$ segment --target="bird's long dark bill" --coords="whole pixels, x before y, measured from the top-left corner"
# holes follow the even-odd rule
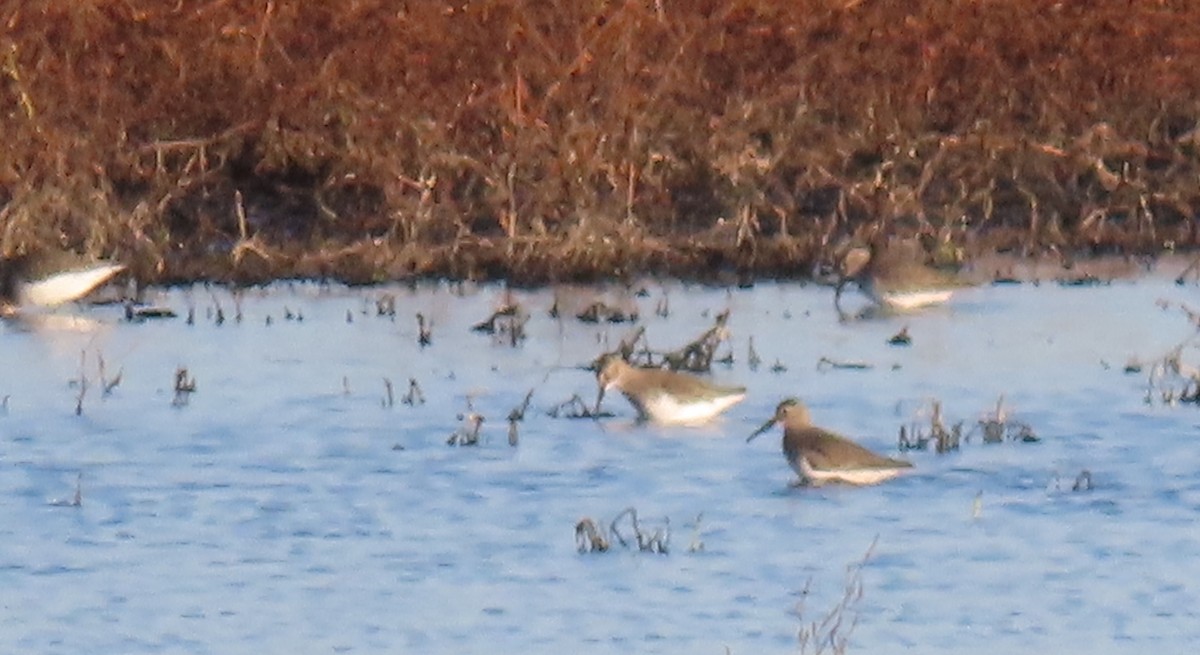
[[[604,398],[605,394],[605,387],[600,385],[594,409],[593,414],[599,414],[602,402]]]
[[[760,435],[766,432],[774,426],[776,422],[775,417],[766,422],[746,439],[747,443],[751,441]]]

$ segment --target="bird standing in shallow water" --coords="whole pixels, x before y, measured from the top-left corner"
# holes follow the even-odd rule
[[[782,423],[784,430],[782,445],[784,456],[802,480],[815,486],[828,482],[843,482],[856,485],[875,484],[894,477],[913,466],[908,462],[879,455],[838,434],[813,425],[807,408],[799,399],[789,398],[779,403],[773,417],[747,438],[747,442],[766,432],[777,423]]]
[[[51,307],[82,298],[123,270],[124,265],[101,262],[82,263],[69,261],[65,255],[60,257],[35,257],[30,254],[16,257],[0,259],[0,316],[14,316],[22,307]]]
[[[640,368],[632,366],[619,355],[610,353],[601,357],[597,364],[597,379],[600,387],[597,410],[607,390],[618,389],[638,411],[640,419],[665,424],[700,424],[718,415],[745,398],[746,387],[717,385],[693,375],[661,369]]]
[[[865,295],[878,305],[886,309],[904,311],[945,303],[956,290],[970,284],[956,274],[929,266],[925,261],[925,253],[917,242],[893,242],[881,237],[872,240],[869,246],[852,248],[841,261],[840,274],[835,293],[835,305],[840,309],[839,303],[843,288],[849,282],[855,282]]]

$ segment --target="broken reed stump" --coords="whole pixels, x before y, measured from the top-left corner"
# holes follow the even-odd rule
[[[418,344],[423,348],[432,344],[432,330],[433,324],[432,320],[427,320],[423,313],[417,313],[416,316],[418,324]]]
[[[174,380],[174,397],[172,403],[173,406],[180,407],[187,405],[190,399],[190,395],[195,392],[197,388],[195,378],[191,375],[186,367],[178,367],[175,373]]]
[[[940,401],[933,400],[927,432],[914,423],[909,429],[902,425],[899,432],[898,447],[901,452],[912,450],[925,450],[933,443],[935,453],[942,454],[958,450],[961,444],[963,423],[960,421],[948,430],[942,419],[942,407]]]
[[[481,428],[485,420],[483,416],[474,410],[472,397],[468,396],[466,412],[456,415],[461,424],[448,438],[446,444],[452,446],[477,446],[480,441]]]
[[[731,311],[727,309],[717,315],[712,326],[691,342],[676,350],[662,354],[663,360],[667,368],[676,371],[684,370],[693,372],[704,373],[710,371],[717,348],[729,337],[729,332],[726,326]]]
[[[507,418],[509,426],[508,439],[510,446],[517,446],[519,442],[518,424],[524,420],[525,414],[531,401],[534,390],[530,389],[525,396],[521,404],[511,410]]]
[[[407,392],[401,399],[401,403],[411,406],[425,403],[425,398],[420,386],[415,378],[410,378]]]
[[[899,428],[898,447],[900,451],[917,450],[927,450],[932,445],[936,454],[944,454],[959,450],[962,443],[968,442],[978,429],[981,440],[983,444],[995,444],[1007,441],[1018,441],[1024,443],[1034,443],[1040,440],[1030,424],[1010,418],[1004,406],[1004,396],[1001,394],[992,412],[979,419],[971,430],[964,432],[965,422],[960,420],[948,429],[942,418],[942,403],[935,399],[931,401],[928,428],[923,427],[915,422],[909,425],[903,425]]]
[[[622,340],[614,351],[603,353],[590,363],[589,370],[597,370],[599,362],[609,356],[616,354],[626,361],[636,366],[702,373],[710,372],[714,362],[719,363],[731,364],[733,360],[732,351],[721,359],[716,358],[716,352],[719,346],[729,339],[729,332],[726,326],[730,314],[730,310],[724,310],[714,320],[714,324],[693,340],[674,350],[659,353],[650,349],[647,343],[645,326],[639,326]]]

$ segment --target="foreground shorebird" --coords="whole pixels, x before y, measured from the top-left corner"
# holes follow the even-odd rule
[[[35,258],[30,255],[0,259],[0,316],[14,316],[23,308],[34,307],[51,307],[82,298],[124,269],[124,265],[101,262],[83,263],[68,263],[64,257],[54,258]]]
[[[891,242],[880,238],[872,241],[868,247],[857,247],[850,250],[842,260],[840,274],[835,293],[835,305],[840,309],[839,303],[843,288],[850,282],[854,282],[866,296],[879,306],[891,310],[906,311],[944,303],[950,299],[955,290],[970,285],[954,273],[937,269],[926,264],[924,252],[916,242]]]
[[[802,480],[816,486],[828,482],[842,482],[858,485],[876,484],[896,476],[913,465],[909,462],[881,456],[838,434],[813,425],[807,408],[799,399],[789,398],[778,404],[774,416],[747,438],[747,443],[767,431],[777,423],[782,423],[784,428],[782,447],[785,458]]]
[[[744,399],[746,388],[739,386],[721,386],[689,374],[660,369],[633,367],[619,355],[610,353],[601,357],[597,364],[597,379],[600,387],[597,409],[607,390],[618,389],[638,411],[640,420],[649,420],[664,424],[698,424],[707,421]]]

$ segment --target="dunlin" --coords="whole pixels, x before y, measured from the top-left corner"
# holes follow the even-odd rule
[[[894,477],[912,466],[909,462],[879,455],[838,434],[813,425],[807,407],[798,399],[790,398],[782,401],[777,407],[774,416],[748,437],[747,442],[764,433],[777,423],[782,423],[784,430],[782,449],[786,459],[802,480],[815,486],[828,482],[842,482],[857,485],[875,484]]]

